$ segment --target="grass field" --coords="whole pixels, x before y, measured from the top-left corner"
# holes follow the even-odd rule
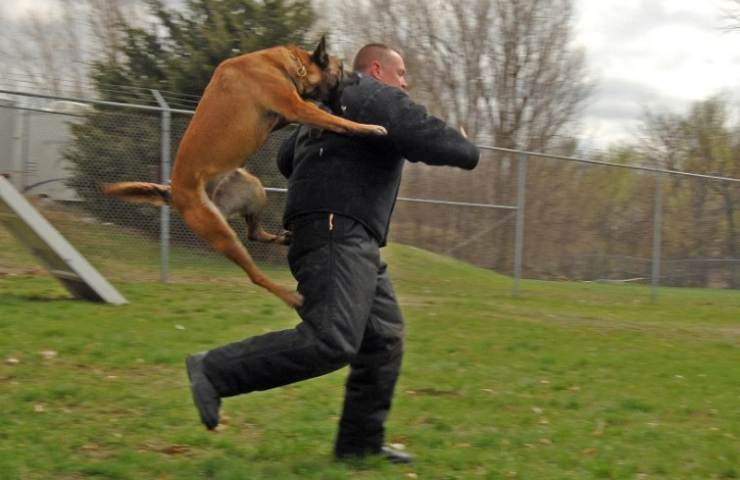
[[[392,245],[385,252],[407,322],[407,351],[389,426],[389,441],[402,444],[419,458],[413,466],[389,466],[373,460],[348,466],[331,462],[331,446],[340,409],[345,371],[287,387],[225,400],[223,409],[225,428],[213,434],[202,429],[190,400],[183,362],[185,354],[297,323],[296,315],[270,296],[248,285],[235,269],[220,262],[201,261],[167,286],[156,282],[157,267],[141,259],[156,254],[156,247],[106,245],[96,250],[104,272],[119,271],[117,286],[132,303],[118,308],[72,300],[56,282],[34,267],[27,255],[0,229],[0,452],[0,479],[75,479],[478,479],[740,479],[740,294],[736,291],[662,289],[658,304],[650,304],[649,290],[641,286],[524,281],[521,299],[510,298],[510,279],[410,247]],[[292,281],[286,271],[274,268],[270,273],[288,285]]]

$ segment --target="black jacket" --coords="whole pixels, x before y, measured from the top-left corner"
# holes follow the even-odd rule
[[[287,201],[284,219],[286,227],[290,228],[291,221],[298,216],[310,213],[330,212],[351,217],[364,224],[383,246],[386,242],[389,222],[399,188],[404,160],[473,169],[479,161],[479,149],[456,130],[446,125],[442,120],[427,114],[425,108],[415,103],[402,90],[382,84],[368,77],[362,77],[358,83],[345,88],[341,98],[345,118],[361,123],[382,125],[389,131],[385,137],[372,137],[341,135],[326,131],[318,135],[309,128],[301,127],[284,142],[278,155],[278,168],[289,181]]]

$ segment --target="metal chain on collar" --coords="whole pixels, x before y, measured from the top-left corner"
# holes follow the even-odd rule
[[[295,54],[291,53],[292,58],[294,59],[298,66],[298,69],[296,74],[298,78],[303,78],[307,75],[307,71],[305,66]]]

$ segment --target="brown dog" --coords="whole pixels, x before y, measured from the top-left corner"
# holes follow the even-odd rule
[[[271,48],[228,59],[218,66],[204,92],[199,104],[178,148],[171,179],[171,189],[164,185],[129,182],[104,185],[103,192],[133,201],[147,201],[159,205],[171,197],[171,203],[180,213],[188,226],[217,250],[240,266],[254,283],[265,288],[293,307],[301,305],[302,297],[275,284],[259,269],[206,191],[207,182],[241,167],[246,159],[264,143],[271,131],[287,122],[296,122],[341,133],[364,135],[386,135],[386,130],[382,126],[361,124],[327,113],[303,98],[324,100],[337,92],[343,76],[342,64],[337,58],[328,55],[323,37],[316,50],[312,53],[291,45]],[[261,239],[275,237],[265,233]]]

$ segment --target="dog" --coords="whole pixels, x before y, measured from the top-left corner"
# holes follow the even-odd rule
[[[337,99],[344,75],[342,62],[327,52],[325,36],[312,53],[292,45],[279,46],[242,55],[225,60],[217,67],[204,92],[177,150],[170,186],[139,182],[123,182],[103,185],[103,192],[126,200],[158,204],[169,203],[179,211],[188,227],[213,247],[242,268],[253,283],[266,289],[294,308],[302,305],[303,297],[297,292],[291,292],[271,281],[257,266],[224,217],[224,211],[207,194],[207,183],[223,176],[242,175],[247,172],[237,170],[265,141],[272,131],[292,122],[344,134],[381,136],[388,134],[383,126],[356,123],[323,110],[309,100]],[[255,239],[286,244],[287,237],[269,234],[254,226]]]

